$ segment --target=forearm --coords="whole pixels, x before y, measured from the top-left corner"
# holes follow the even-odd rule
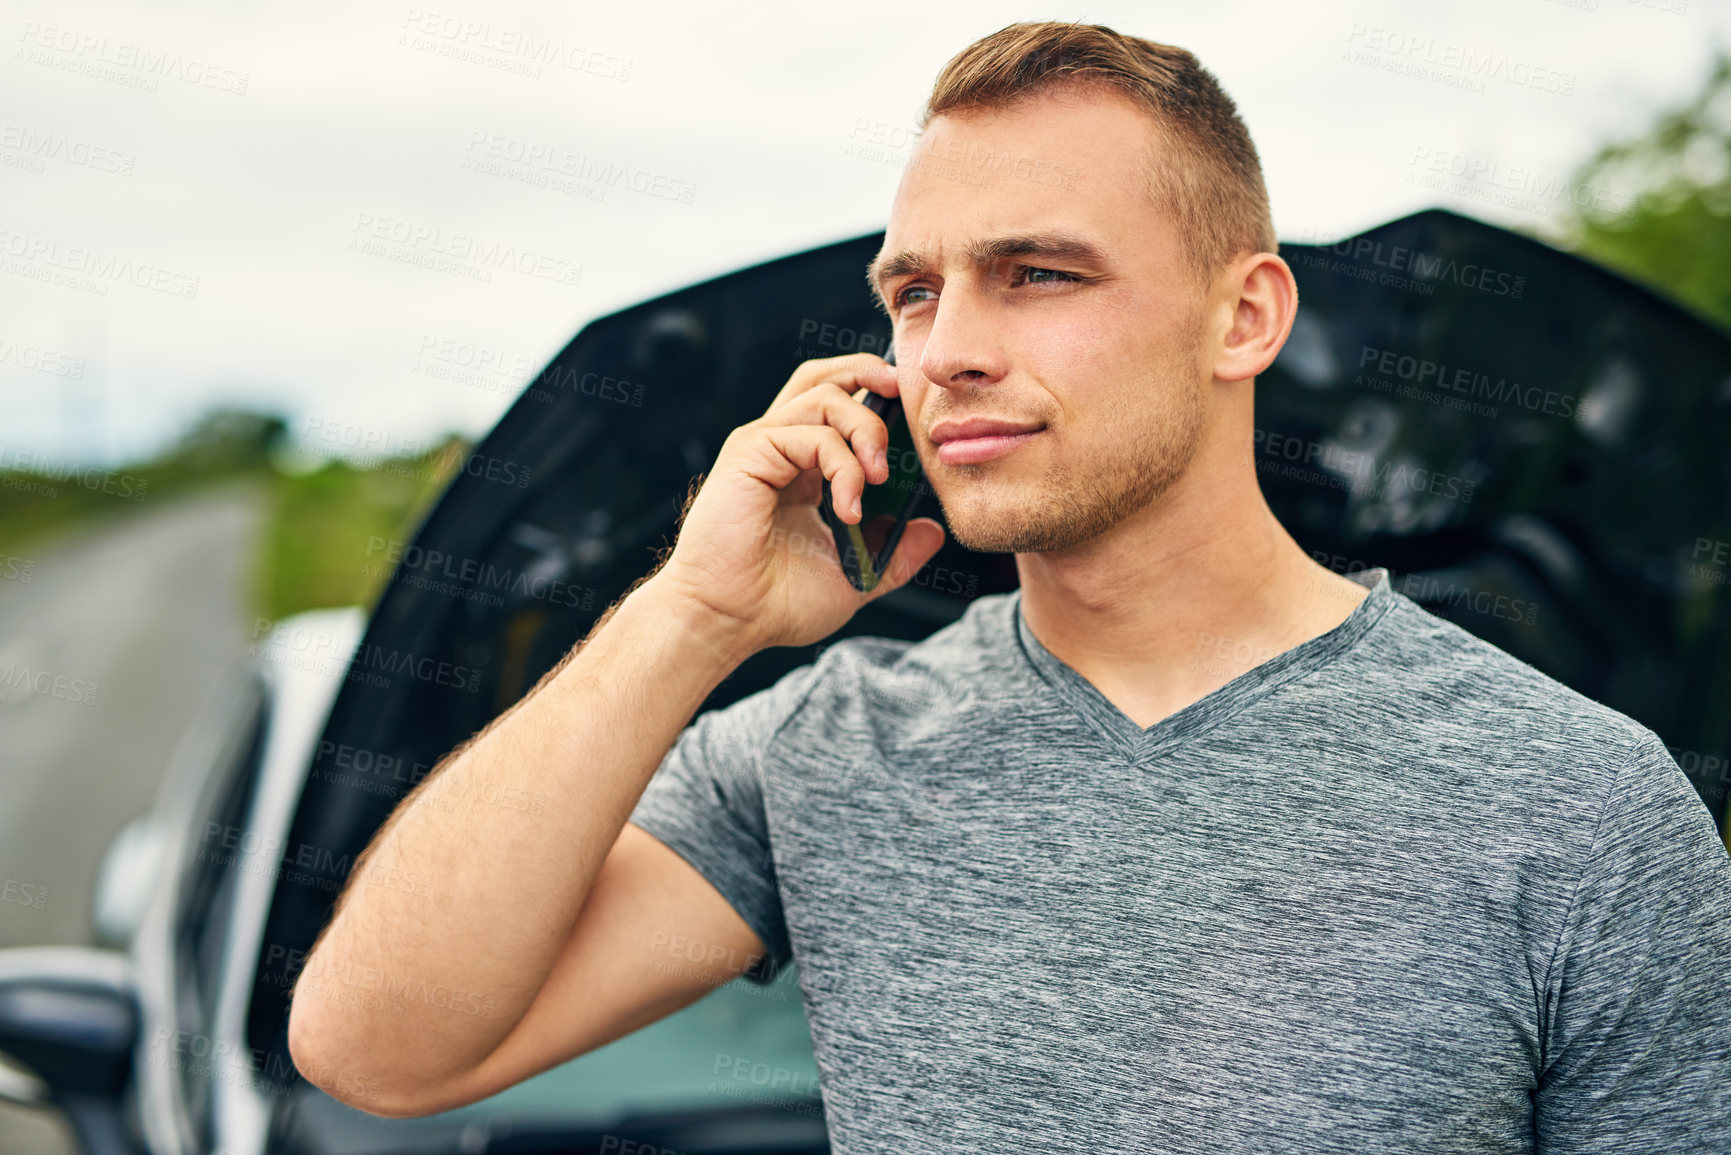
[[[737,632],[649,580],[625,598],[560,669],[474,741],[448,758],[403,802],[359,861],[330,926],[306,962],[296,988],[290,1038],[328,1064],[350,1066],[364,1058],[369,1074],[391,1080],[433,1080],[471,1068],[492,1052],[520,1020],[546,980],[604,860],[656,768],[704,699],[751,651]]]

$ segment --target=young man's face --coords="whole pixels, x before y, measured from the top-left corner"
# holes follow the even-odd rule
[[[921,139],[893,203],[885,244],[873,270],[895,326],[901,393],[921,458],[954,537],[968,548],[990,552],[1045,552],[1086,542],[1143,508],[1169,488],[1190,462],[1206,422],[1212,371],[1205,349],[1207,293],[1184,262],[1174,218],[1157,210],[1147,190],[1153,125],[1128,99],[1095,91],[1060,88],[1005,111],[937,116]],[[933,445],[939,425],[978,417],[1000,419],[1036,431],[1012,441]]]

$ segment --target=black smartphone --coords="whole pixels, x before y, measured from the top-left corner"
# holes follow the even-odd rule
[[[864,593],[876,587],[888,566],[905,527],[928,489],[899,398],[887,398],[862,387],[854,396],[884,420],[890,433],[887,452],[888,478],[882,485],[866,484],[861,499],[862,518],[855,524],[846,523],[834,512],[832,488],[828,479],[824,478],[820,512],[832,532],[841,566],[852,586]],[[875,553],[868,547],[862,529],[875,518],[887,514],[896,518],[880,548]],[[893,346],[884,359],[895,365]]]

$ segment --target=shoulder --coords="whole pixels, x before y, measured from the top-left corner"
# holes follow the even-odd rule
[[[1474,737],[1487,754],[1499,750],[1540,754],[1584,767],[1597,766],[1605,776],[1614,773],[1636,743],[1659,740],[1649,729],[1625,714],[1573,688],[1453,622],[1432,614],[1399,592],[1381,623],[1366,635],[1354,656],[1356,666],[1373,675],[1380,698],[1400,704],[1412,725],[1450,739]]]
[[[861,634],[828,643],[812,667],[809,687],[800,712],[833,732],[852,723],[880,723],[887,717],[907,726],[925,712],[953,718],[957,708],[1003,685],[1008,674],[1006,646],[1015,640],[1014,593],[982,596],[970,602],[961,617],[919,641]]]
[[[784,671],[768,684],[727,704],[701,712],[691,725],[696,740],[743,745],[759,751],[793,733],[806,737],[819,733],[830,746],[854,724],[892,712],[900,722],[931,706],[953,706],[995,682],[989,668],[1002,662],[1001,650],[1006,621],[1013,632],[1013,604],[1004,605],[1007,595],[993,595],[972,601],[962,617],[919,641],[871,635],[853,635],[822,645],[815,660]]]
[[[937,670],[943,668],[984,669],[1004,642],[1015,637],[1015,593],[985,595],[970,601],[959,618],[917,641],[869,635],[854,635],[823,646],[820,662],[829,661],[854,673],[864,669],[884,670],[914,668]]]
[[[1390,815],[1406,815],[1415,840],[1431,839],[1482,893],[1508,895],[1514,919],[1534,928],[1537,966],[1547,966],[1565,918],[1600,900],[1580,897],[1602,893],[1611,904],[1623,884],[1672,885],[1691,891],[1690,901],[1731,909],[1731,863],[1710,812],[1660,736],[1646,724],[1569,686],[1494,644],[1401,596],[1300,706],[1308,716],[1327,718],[1327,731],[1345,753],[1342,767],[1362,768],[1364,788],[1387,802]]]
[[[1382,621],[1362,639],[1347,663],[1362,691],[1334,685],[1344,713],[1385,742],[1406,765],[1423,767],[1430,786],[1462,820],[1508,834],[1517,827],[1565,856],[1579,859],[1610,824],[1644,814],[1675,832],[1680,825],[1713,829],[1712,815],[1660,736],[1642,722],[1569,686],[1510,653],[1400,595]]]

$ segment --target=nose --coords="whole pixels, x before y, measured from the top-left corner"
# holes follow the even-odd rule
[[[991,305],[963,285],[953,282],[940,296],[918,358],[918,365],[923,376],[935,385],[951,388],[990,384],[1002,379],[1007,372],[1008,360]]]

